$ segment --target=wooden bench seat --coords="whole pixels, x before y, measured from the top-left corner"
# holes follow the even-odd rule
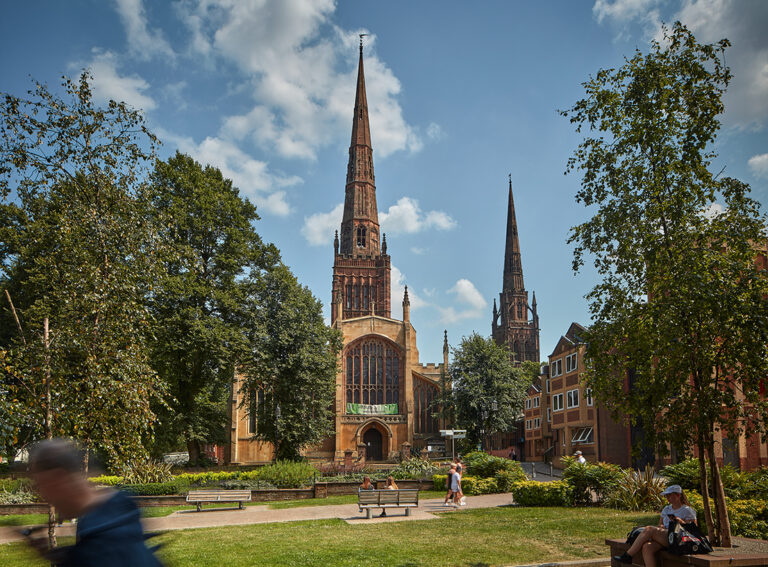
[[[683,567],[687,566],[708,567],[768,567],[768,554],[734,554],[730,549],[719,549],[710,554],[690,555],[675,555],[662,550],[656,554],[658,561],[659,567]],[[610,552],[611,558],[620,555],[629,549],[630,545],[626,544],[625,540],[607,539],[606,544],[610,546]],[[633,565],[644,566],[642,555],[639,554],[633,558]],[[611,567],[624,567],[624,565],[612,559]]]
[[[374,508],[405,508],[405,515],[410,516],[411,509],[418,507],[419,490],[415,489],[405,489],[393,490],[386,489],[382,490],[358,490],[358,504],[361,511],[365,509],[367,518],[371,519],[371,510]]]
[[[190,503],[196,503],[197,507],[197,511],[202,511],[202,503],[233,502],[237,502],[239,509],[243,509],[243,503],[250,501],[252,494],[250,490],[236,490],[213,489],[209,490],[197,490],[189,492],[186,497],[186,501]]]

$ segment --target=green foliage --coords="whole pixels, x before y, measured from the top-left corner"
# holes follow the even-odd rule
[[[136,484],[159,483],[167,482],[173,479],[171,471],[172,464],[168,463],[149,460],[146,461],[129,463],[124,469],[123,474],[123,484]]]
[[[180,493],[180,485],[172,481],[170,482],[147,483],[137,484],[122,484],[119,488],[122,490],[138,496],[153,496],[174,495]]]
[[[742,475],[743,483],[741,493],[744,498],[762,499],[768,502],[768,467],[762,467],[754,471]]]
[[[24,327],[19,333],[8,309],[0,311],[0,347],[7,352],[11,369],[0,367],[0,383],[8,385],[27,412],[24,419],[33,431],[17,428],[16,439],[24,441],[52,434],[75,438],[85,447],[99,448],[113,465],[145,456],[143,442],[150,434],[155,416],[150,405],[163,397],[163,386],[150,366],[146,336],[151,320],[143,302],[159,271],[155,259],[162,249],[154,223],[149,218],[143,178],[148,161],[154,158],[155,137],[147,131],[140,113],[112,100],[104,109],[93,105],[90,74],[83,72],[77,80],[63,79],[64,99],[37,82],[26,99],[4,94],[0,107],[0,287],[9,290]],[[47,320],[51,329],[46,340],[44,329]]]
[[[580,506],[592,504],[592,492],[596,494],[598,502],[602,502],[618,483],[622,477],[622,469],[616,465],[602,462],[596,463],[579,463],[574,457],[563,457],[563,461],[566,466],[563,471],[563,478],[572,488],[572,492],[575,504]]]
[[[497,491],[502,493],[511,492],[512,488],[515,483],[527,480],[525,474],[520,470],[518,475],[518,471],[508,470],[499,470],[494,477],[495,482],[496,480]]]
[[[257,414],[257,429],[254,438],[274,443],[278,459],[298,460],[304,447],[317,443],[333,432],[334,424],[333,402],[335,396],[338,355],[342,346],[341,332],[324,324],[321,304],[306,287],[300,285],[287,267],[279,265],[257,280],[252,278],[248,281],[249,295],[258,307],[252,311],[250,354],[242,363],[244,378],[242,386],[244,405]]]
[[[0,505],[9,504],[25,504],[37,502],[36,494],[34,492],[23,489],[12,491],[7,491],[3,489],[0,489]]]
[[[8,492],[20,492],[25,491],[29,492],[33,491],[33,484],[30,478],[23,477],[18,479],[4,478],[0,479],[0,490]]]
[[[437,471],[440,470],[440,467],[428,460],[417,457],[412,457],[401,462],[388,473],[396,480],[409,479],[420,479],[430,477]]]
[[[467,468],[467,472],[477,477],[489,478],[497,476],[499,472],[504,471],[508,472],[517,480],[526,480],[526,477],[519,462],[504,458],[491,455],[487,453],[479,451],[475,451],[467,454],[463,458],[463,462]]]
[[[91,477],[87,480],[91,483],[98,486],[114,486],[119,485],[123,483],[123,477],[118,475],[100,475],[102,476]]]
[[[511,363],[508,347],[497,345],[493,339],[482,337],[476,333],[463,338],[459,347],[453,349],[453,362],[450,367],[450,375],[454,385],[451,391],[458,424],[467,430],[467,441],[475,445],[480,441],[483,434],[498,431],[509,431],[514,425],[523,408],[527,389],[531,383],[532,377],[531,366],[516,367]],[[495,400],[497,409],[491,410]]]
[[[236,472],[238,471],[228,472],[224,471],[218,472],[206,471],[208,472],[190,473],[182,473],[174,476],[175,480],[186,483],[190,485],[201,486],[215,485],[224,481],[242,478],[247,479],[252,472]]]
[[[738,499],[760,498],[768,499],[768,467],[763,467],[749,473],[742,473],[728,464],[720,468],[721,477],[725,493],[729,498]],[[679,463],[665,466],[659,473],[668,479],[670,484],[679,484],[683,489],[700,491],[700,476],[699,463],[697,459],[688,459]]]
[[[157,450],[172,449],[184,444],[190,452],[190,464],[199,465],[201,443],[224,441],[227,422],[227,398],[234,369],[233,361],[246,359],[249,348],[249,336],[252,331],[249,313],[259,306],[249,299],[246,277],[258,280],[263,270],[269,269],[279,261],[279,253],[274,246],[264,244],[254,228],[254,221],[258,220],[256,209],[217,168],[201,165],[188,156],[178,152],[166,161],[157,161],[152,177],[152,211],[173,251],[164,258],[164,270],[152,297],[151,308],[157,320],[153,344],[153,365],[170,386],[171,397],[168,404],[157,408],[164,425],[158,435]]]
[[[531,507],[540,506],[572,506],[573,502],[570,485],[564,481],[543,482],[533,481],[523,481],[512,484],[512,492],[515,503],[520,506],[527,506]]]
[[[266,482],[278,488],[299,488],[310,485],[318,471],[309,463],[298,461],[281,461],[279,460],[271,464],[252,472],[258,472],[257,478],[261,481]]]
[[[619,509],[633,511],[659,511],[667,504],[662,493],[667,485],[664,479],[656,476],[653,468],[648,465],[644,471],[622,470],[618,480],[612,487],[606,499],[607,506]]]
[[[732,500],[728,497],[726,501],[733,535],[764,540],[768,539],[768,503],[763,499],[754,499]],[[687,491],[686,495],[690,504],[697,512],[697,518],[700,526],[705,526],[703,500],[702,496],[697,491]],[[714,508],[713,500],[710,500],[710,507]]]
[[[435,474],[432,478],[433,482],[433,486],[434,490],[439,491],[443,490],[447,491],[446,481],[447,479],[447,474]]]

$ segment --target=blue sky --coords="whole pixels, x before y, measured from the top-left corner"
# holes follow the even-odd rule
[[[380,219],[393,263],[393,316],[401,317],[402,286],[407,283],[422,362],[441,361],[442,330],[446,328],[452,345],[473,331],[490,335],[492,302],[501,289],[508,175],[512,175],[527,290],[536,292],[540,312],[542,360],[546,358],[571,322],[590,323],[584,294],[596,283],[591,269],[572,274],[568,230],[589,215],[574,199],[579,178],[563,175],[567,159],[581,138],[558,112],[582,97],[581,83],[599,69],[618,65],[637,48],[645,51],[663,21],[683,20],[701,41],[732,40],[727,60],[734,74],[717,149],[720,155],[715,167],[750,184],[758,201],[768,205],[768,3],[757,0],[598,0],[594,2],[425,1],[325,0],[184,0],[169,2],[133,0],[26,1],[4,3],[0,29],[0,91],[23,94],[33,78],[55,87],[62,74],[75,75],[86,66],[93,71],[97,99],[120,98],[144,110],[151,129],[163,140],[162,158],[179,150],[219,167],[259,209],[259,234],[278,245],[288,266],[326,305],[330,298],[333,230],[340,224],[354,97],[358,33],[367,33],[365,62]]]

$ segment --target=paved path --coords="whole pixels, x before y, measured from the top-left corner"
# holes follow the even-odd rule
[[[443,499],[431,499],[421,500],[418,508],[412,511],[411,516],[406,516],[404,509],[389,510],[386,517],[374,517],[369,520],[365,518],[365,512],[360,513],[357,504],[311,506],[283,509],[271,509],[266,505],[247,506],[242,510],[205,509],[201,512],[190,510],[178,511],[164,517],[144,519],[143,523],[146,531],[163,531],[185,529],[208,528],[225,526],[326,519],[341,519],[351,524],[363,524],[417,520],[435,519],[439,517],[435,514],[445,512],[451,513],[474,508],[488,508],[513,504],[512,494],[492,494],[467,497],[467,506],[458,509],[444,506]],[[23,540],[18,527],[0,527],[0,544]],[[67,524],[56,529],[58,536],[74,535],[75,526]]]

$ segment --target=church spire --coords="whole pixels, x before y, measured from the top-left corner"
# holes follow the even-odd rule
[[[509,176],[509,190],[505,257],[503,275],[503,291],[520,292],[525,289],[524,284],[519,242],[511,179],[511,173]]]
[[[362,38],[361,38],[357,83],[346,183],[345,203],[341,231],[340,253],[354,257],[369,256],[380,256],[379,239],[379,230],[369,118],[364,73]]]

